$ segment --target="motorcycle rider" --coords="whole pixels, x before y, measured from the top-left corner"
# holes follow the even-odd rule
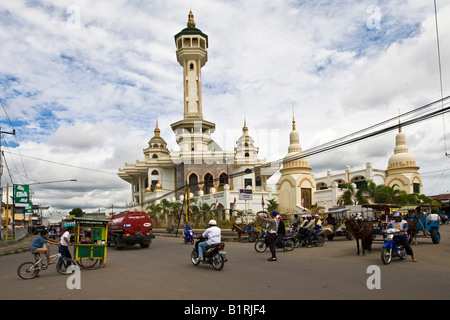
[[[257,219],[259,219],[266,223],[267,223],[266,229],[267,235],[267,242],[271,252],[272,256],[272,257],[267,260],[270,261],[277,261],[276,252],[276,245],[278,226],[278,219],[276,219],[277,213],[276,211],[272,211],[270,217],[262,217],[257,214]]]
[[[315,220],[313,220],[311,215],[307,215],[306,219],[303,223],[301,227],[302,231],[306,233],[308,237],[308,248],[311,248],[312,246],[312,241],[311,236],[312,238],[312,232],[314,228],[315,224]]]
[[[189,222],[186,222],[185,226],[184,227],[183,233],[184,239],[188,234],[191,229],[192,231],[192,229]]]
[[[221,241],[221,230],[217,225],[216,221],[212,218],[208,223],[210,227],[204,231],[202,235],[195,235],[194,238],[199,239],[203,238],[207,238],[209,240],[201,242],[198,245],[198,256],[200,261],[203,261],[203,251],[205,247],[215,245],[220,243]]]
[[[394,219],[388,226],[388,228],[393,228],[402,232],[401,234],[395,234],[393,238],[397,239],[401,246],[402,245],[403,245],[405,249],[407,254],[411,256],[413,262],[417,262],[417,259],[414,258],[414,254],[408,240],[407,229],[408,231],[408,225],[407,221],[403,220],[402,216],[400,212],[401,211],[395,211],[393,215]]]
[[[316,234],[322,229],[322,222],[319,215],[317,213],[314,217],[314,220],[315,224],[312,232],[312,236],[316,238],[317,238]]]
[[[296,232],[298,227],[300,226],[300,224],[298,220],[298,215],[296,214],[295,213],[294,218],[292,224],[292,231]]]

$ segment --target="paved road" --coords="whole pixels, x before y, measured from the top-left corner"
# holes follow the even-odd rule
[[[192,245],[183,244],[180,239],[157,237],[149,249],[142,249],[136,246],[120,251],[109,248],[106,268],[94,270],[80,270],[81,289],[68,289],[66,285],[67,276],[59,275],[53,267],[41,273],[41,277],[30,280],[21,280],[16,274],[16,268],[23,261],[31,260],[31,253],[22,253],[0,257],[0,299],[47,299],[64,300],[91,299],[108,300],[112,299],[217,300],[265,300],[273,298],[278,300],[331,299],[450,299],[450,225],[441,226],[442,242],[438,245],[433,245],[430,238],[419,238],[419,244],[412,247],[419,262],[401,261],[397,258],[389,265],[383,265],[380,258],[381,244],[374,244],[372,252],[363,256],[356,256],[356,242],[337,237],[320,248],[298,248],[291,252],[278,252],[279,262],[268,262],[269,253],[256,253],[251,243],[226,242],[226,249],[229,260],[222,271],[214,271],[210,265],[193,266],[189,259]],[[368,289],[366,280],[373,275],[367,269],[372,265],[379,266],[381,289]]]

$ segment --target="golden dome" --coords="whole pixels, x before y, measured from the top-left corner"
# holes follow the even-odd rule
[[[394,149],[394,154],[390,158],[388,162],[388,170],[391,169],[410,167],[418,168],[416,164],[414,156],[410,154],[408,148],[406,144],[406,138],[405,134],[401,130],[399,127],[399,131],[396,136],[396,145]]]

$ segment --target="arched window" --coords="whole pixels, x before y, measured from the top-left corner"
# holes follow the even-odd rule
[[[226,173],[222,173],[221,175],[220,173],[219,180],[219,186],[222,186],[228,183],[228,175]]]
[[[199,183],[197,174],[193,173],[191,173],[188,178],[188,182],[190,190],[193,194],[196,194],[199,190]]]
[[[158,157],[158,155],[157,154],[153,154],[152,158],[155,159],[159,158]]]
[[[214,179],[211,173],[207,173],[204,177],[204,184],[203,191],[204,189],[204,194],[209,194],[209,189],[213,187],[213,181]]]

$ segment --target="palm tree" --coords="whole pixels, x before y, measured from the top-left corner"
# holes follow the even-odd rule
[[[399,189],[397,184],[392,185],[394,186],[389,186],[383,185],[384,195],[385,195],[385,199],[384,203],[388,203],[391,204],[395,203],[395,198],[399,196],[400,192],[400,189]]]
[[[168,224],[169,223],[169,219],[170,217],[170,221],[173,222],[172,220],[171,213],[171,205],[172,205],[170,201],[166,199],[162,199],[159,205],[161,206],[160,217],[162,220],[166,220]]]
[[[360,186],[356,194],[356,197],[359,204],[365,204],[371,202],[376,203],[380,202],[384,202],[385,195],[384,186],[385,185],[377,185],[372,181],[368,181],[368,183],[364,185]]]
[[[321,210],[325,209],[324,207],[320,206],[316,203],[312,205],[311,206],[310,210],[312,214],[319,214]]]
[[[356,196],[355,189],[354,185],[351,183],[344,183],[343,185],[342,183],[341,189],[346,189],[343,194],[339,197],[337,201],[338,205],[352,205],[356,203],[355,196]]]
[[[158,204],[152,204],[146,207],[146,214],[151,218],[154,226],[159,226],[159,215],[161,211],[161,206]]]
[[[268,212],[276,211],[278,206],[278,203],[276,199],[274,198],[269,200],[268,199],[267,211]]]
[[[397,195],[395,199],[395,203],[401,205],[411,204],[415,204],[419,202],[418,201],[416,194],[409,194],[404,190],[400,190],[399,194]]]

